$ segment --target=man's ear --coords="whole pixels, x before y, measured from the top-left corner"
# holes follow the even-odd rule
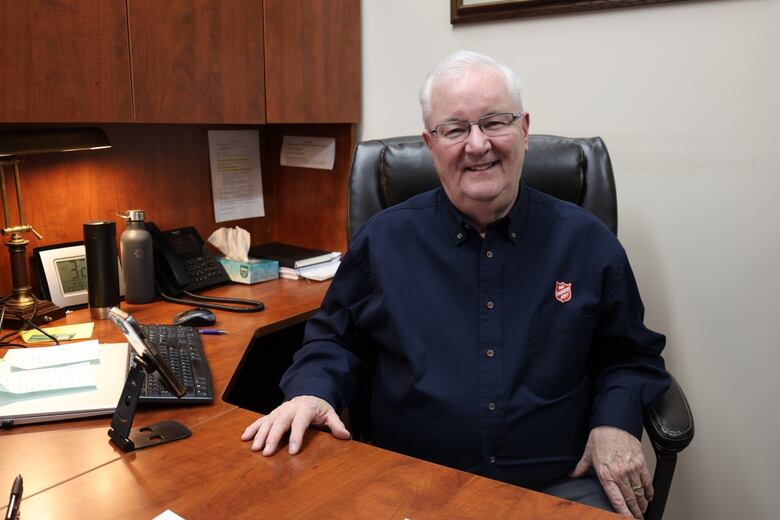
[[[432,136],[429,131],[425,131],[422,133],[422,137],[426,145],[429,150],[432,150],[433,140]]]
[[[521,127],[524,135],[525,151],[528,151],[528,141],[529,135],[530,119],[530,115],[528,112],[524,112],[521,116]]]

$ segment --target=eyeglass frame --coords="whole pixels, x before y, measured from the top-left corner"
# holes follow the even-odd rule
[[[446,142],[457,143],[468,138],[471,132],[472,126],[478,126],[481,132],[487,137],[491,137],[490,135],[485,132],[481,122],[485,119],[501,115],[508,114],[512,116],[512,120],[505,124],[504,128],[508,128],[523,116],[524,112],[515,113],[511,112],[500,112],[497,113],[486,115],[475,121],[461,120],[457,120],[440,123],[433,128],[428,130],[429,133]],[[441,135],[437,129],[444,125],[454,124],[457,123],[468,123],[468,130],[463,134],[466,138],[456,138],[455,140],[449,139]],[[491,136],[496,137],[502,134]]]

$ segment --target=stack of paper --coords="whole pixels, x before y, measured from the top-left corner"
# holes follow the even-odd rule
[[[97,340],[58,346],[11,350],[0,361],[0,423],[8,425],[112,413],[117,403],[127,375],[129,360],[127,344],[99,345]]]
[[[332,257],[330,261],[316,264],[296,269],[287,267],[279,267],[279,277],[288,279],[297,279],[304,278],[316,281],[323,281],[332,278],[335,274],[340,264],[340,253],[332,253]]]

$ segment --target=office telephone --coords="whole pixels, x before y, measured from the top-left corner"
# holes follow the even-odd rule
[[[185,291],[197,291],[229,282],[230,280],[225,270],[220,263],[204,246],[204,242],[194,227],[186,227],[165,231],[161,231],[153,222],[147,222],[146,227],[152,236],[154,243],[155,267],[155,276],[160,290],[174,296],[180,296]]]
[[[163,299],[171,302],[239,312],[254,312],[264,309],[262,302],[230,298],[206,297],[193,294],[193,292],[228,283],[230,279],[222,264],[205,247],[205,243],[194,227],[185,227],[162,231],[151,221],[144,224],[153,238],[155,279],[158,291]],[[181,299],[184,294],[189,299]],[[238,304],[233,306],[223,304]]]

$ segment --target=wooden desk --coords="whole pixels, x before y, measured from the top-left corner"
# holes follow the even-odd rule
[[[309,318],[319,306],[330,283],[280,280],[247,286],[235,284],[203,293],[230,297],[259,299],[265,303],[267,309],[258,313],[234,313],[216,310],[217,325],[229,332],[224,336],[201,336],[205,353],[212,373],[215,398],[213,404],[183,407],[139,408],[133,425],[137,427],[167,419],[176,419],[191,428],[236,407],[223,401],[221,397],[252,335],[257,328]],[[19,473],[25,477],[25,497],[29,496],[122,456],[123,452],[106,441],[111,416],[101,416],[96,418],[27,425],[0,430],[0,491],[4,482]],[[187,307],[164,302],[156,302],[145,305],[132,305],[122,304],[122,308],[133,314],[140,323],[170,323],[174,315]],[[123,342],[125,338],[110,320],[95,320],[94,336],[104,343]],[[88,309],[81,309],[69,314],[55,325],[81,323],[91,321]],[[1,357],[8,349],[0,349]],[[0,507],[6,506],[0,497]]]
[[[217,289],[211,294],[260,298],[268,307],[262,313],[245,315],[217,311],[218,325],[230,331],[226,336],[203,336],[217,398],[212,405],[139,410],[134,425],[138,426],[166,418],[180,420],[194,432],[191,438],[125,454],[107,440],[109,417],[16,427],[0,431],[0,494],[18,472],[26,479],[22,511],[25,518],[120,518],[149,519],[168,508],[186,518],[432,518],[616,518],[609,513],[359,443],[334,439],[330,434],[308,431],[303,452],[291,458],[285,450],[267,459],[239,440],[240,433],[258,415],[226,403],[219,399],[255,329],[281,322],[294,322],[315,312],[329,284],[281,280],[249,287],[233,286]],[[163,302],[140,306],[123,306],[143,323],[166,322],[182,307]],[[96,322],[95,336],[106,342],[122,340],[110,322]],[[64,322],[75,323],[89,320],[87,310],[71,313]]]

